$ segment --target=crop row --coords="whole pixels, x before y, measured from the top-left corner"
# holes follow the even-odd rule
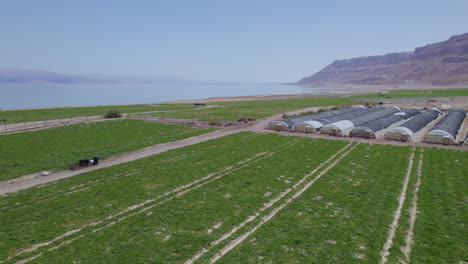
[[[1,211],[0,216],[2,224],[0,234],[0,254],[11,254],[17,249],[26,247],[49,240],[58,235],[95,221],[162,194],[183,184],[203,177],[219,171],[227,167],[233,166],[249,157],[254,157],[275,147],[292,141],[294,139],[270,135],[257,135],[250,133],[241,133],[218,140],[213,140],[128,163],[87,173],[51,184],[31,189],[5,197],[0,198]]]
[[[467,183],[468,169],[468,151],[441,150],[429,148],[424,151],[420,190],[418,191],[417,210],[417,217],[414,228],[414,243],[410,258],[411,263],[462,263],[468,261],[468,253],[466,249],[468,231],[466,227],[468,211],[467,208],[468,187]]]
[[[407,167],[410,149],[406,147],[372,146],[361,144],[320,179],[305,192],[299,196],[266,224],[260,227],[241,244],[232,250],[219,260],[220,263],[232,263],[241,261],[245,263],[350,263],[362,261],[370,263],[377,263],[380,259],[379,253],[387,238],[387,228],[393,217],[393,213],[397,205],[397,198],[400,192]],[[207,255],[205,261],[210,260],[211,256]]]
[[[0,182],[20,176],[45,170],[60,170],[67,169],[71,163],[75,163],[81,158],[97,155],[102,159],[117,154],[136,150],[148,146],[186,138],[213,131],[215,129],[207,129],[183,126],[163,124],[138,120],[117,120],[101,122],[79,124],[29,132],[6,135],[0,135]]]
[[[466,152],[366,144],[349,144],[345,142],[242,132],[225,137],[89,173],[0,198],[0,261],[10,263],[31,258],[31,263],[149,263],[201,263],[217,261],[223,263],[350,263],[358,262],[377,263],[385,257],[390,264],[410,261],[405,250],[410,230],[415,234],[410,259],[412,263],[457,263],[466,260],[464,247],[466,208]],[[418,213],[411,215],[416,195]]]
[[[277,194],[281,192],[330,156],[346,143],[333,141],[290,138],[271,135],[262,135],[235,142],[245,145],[238,149],[239,155],[232,149],[238,145],[226,147],[216,147],[211,151],[207,151],[207,157],[193,156],[205,164],[219,164],[216,159],[222,159],[218,153],[225,153],[229,149],[231,165],[239,168],[199,188],[190,188],[188,192],[184,192],[127,218],[123,221],[108,225],[96,232],[92,232],[94,227],[82,230],[69,238],[80,237],[74,241],[50,252],[40,249],[43,255],[35,261],[51,263],[74,259],[92,262],[120,262],[130,261],[134,263],[148,261],[145,255],[149,255],[162,261],[173,259],[174,247],[187,252],[176,257],[181,260],[200,248],[199,242],[207,241],[231,228],[232,224],[252,213]],[[190,180],[197,179],[214,172],[206,172],[201,175],[196,170],[204,168],[201,163],[193,165],[186,160],[183,165],[179,164],[178,171],[165,171],[162,181],[158,182],[160,186],[165,182],[186,174],[193,174]],[[256,154],[254,159],[238,164],[233,162],[236,154],[243,160],[249,156],[245,150],[247,144]],[[121,196],[130,197],[137,193],[122,189]],[[115,196],[107,200],[103,199],[102,203],[113,203]],[[178,185],[173,185],[158,192],[163,193]],[[136,249],[124,252],[119,249],[127,247]],[[82,215],[86,215],[86,208],[78,208]],[[149,197],[140,197],[139,202],[147,201]],[[266,142],[269,138],[268,145],[253,142]],[[188,247],[187,241],[191,241],[192,246]],[[105,249],[110,246],[107,242],[112,244],[111,249]],[[186,178],[182,183],[191,181]],[[151,246],[155,246],[154,250],[149,250]],[[98,206],[94,201],[91,206]],[[155,244],[164,243],[163,247]],[[58,246],[51,243],[50,247]],[[240,135],[250,135],[245,132]],[[290,158],[294,153],[295,159]],[[151,180],[156,184],[156,179]],[[233,135],[239,139],[239,135]],[[139,186],[139,183],[132,183]]]

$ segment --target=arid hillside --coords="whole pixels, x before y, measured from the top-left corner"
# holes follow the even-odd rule
[[[421,47],[416,48],[413,52],[408,52],[392,53],[381,56],[372,56],[355,58],[335,61],[312,76],[306,77],[297,82],[297,84],[306,85],[386,85],[397,86],[412,85],[435,86],[445,86],[468,85],[468,33],[460,35],[452,36],[449,40],[431,44]]]

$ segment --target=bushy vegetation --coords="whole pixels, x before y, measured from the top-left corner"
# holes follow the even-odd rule
[[[147,146],[182,139],[212,131],[214,129],[206,129],[183,126],[163,124],[139,120],[115,120],[108,121],[78,124],[36,131],[5,135],[0,135],[0,182],[20,176],[45,170],[59,170],[68,169],[69,165],[77,162],[80,158],[91,157],[96,155],[103,159],[116,154],[136,150]]]
[[[118,118],[122,117],[122,114],[117,110],[109,110],[109,112],[104,115],[104,118]]]

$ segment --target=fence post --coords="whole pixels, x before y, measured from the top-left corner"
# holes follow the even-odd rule
[[[5,135],[7,132],[7,128],[6,121],[5,117],[2,121],[4,122],[5,131]]]

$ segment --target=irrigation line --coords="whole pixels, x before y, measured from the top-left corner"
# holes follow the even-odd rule
[[[313,179],[306,184],[300,189],[291,196],[285,200],[282,204],[275,208],[268,214],[262,217],[259,223],[252,228],[251,230],[244,233],[232,241],[227,245],[223,248],[210,259],[210,263],[213,263],[217,261],[233,249],[240,244],[258,229],[263,225],[272,219],[275,215],[298,197],[303,193],[319,179],[332,168],[337,164],[353,150],[358,144],[355,144],[331,164],[323,170]]]
[[[257,218],[260,214],[262,212],[272,206],[281,199],[294,189],[295,189],[307,179],[318,171],[351,145],[350,143],[338,151],[325,161],[320,164],[313,170],[307,174],[300,180],[291,188],[286,189],[285,191],[280,193],[279,195],[272,199],[268,202],[264,204],[264,206],[259,209],[254,215],[250,216],[240,224],[236,226],[230,231],[226,233],[216,240],[212,242],[208,248],[204,248],[185,262],[185,264],[191,264],[198,259],[208,252],[220,243],[230,237],[240,229],[250,222]]]
[[[414,242],[414,228],[417,216],[417,206],[418,192],[420,188],[421,184],[422,171],[423,163],[423,156],[424,148],[422,148],[418,165],[417,172],[417,181],[413,193],[412,201],[412,205],[409,210],[410,214],[409,223],[409,228],[406,234],[405,239],[405,246],[401,249],[406,259],[402,262],[406,263],[410,263],[410,258],[411,254],[412,246]]]
[[[46,242],[40,243],[18,252],[15,256],[35,251],[42,247],[50,245],[63,239],[82,231],[86,228],[94,226],[100,226],[91,231],[92,234],[104,228],[115,224],[137,214],[142,213],[151,209],[158,205],[159,205],[181,196],[191,191],[199,188],[209,183],[233,172],[241,169],[260,160],[267,158],[277,153],[293,146],[300,142],[301,139],[295,139],[272,150],[242,161],[238,163],[239,167],[228,167],[220,171],[208,175],[200,179],[194,181],[188,184],[182,185],[155,198],[147,200],[141,203],[133,205],[124,210],[99,221],[90,223],[78,228],[69,231]],[[83,234],[79,235],[79,236],[63,242],[57,246],[49,248],[49,251],[54,250],[77,239],[86,236]],[[168,196],[169,197],[159,202],[152,204],[158,200]],[[201,183],[192,188],[188,188],[197,183]],[[276,153],[272,151],[277,150]],[[124,214],[129,213],[128,216]],[[136,209],[140,209],[137,212]]]
[[[398,206],[394,213],[394,218],[392,222],[389,226],[389,231],[388,236],[386,242],[383,247],[382,251],[380,253],[381,257],[380,264],[384,264],[388,261],[388,257],[390,253],[390,250],[393,244],[393,239],[395,235],[398,226],[402,211],[403,205],[406,199],[406,195],[411,174],[415,153],[416,147],[412,147],[412,152],[409,158],[409,163],[406,174],[400,194],[398,198],[399,202]]]

